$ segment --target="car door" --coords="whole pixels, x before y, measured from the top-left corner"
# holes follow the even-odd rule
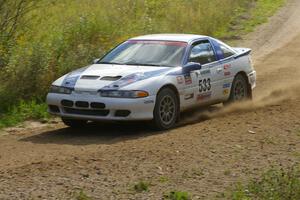
[[[231,47],[220,41],[214,40],[216,39],[211,39],[211,41],[219,59],[219,64],[220,64],[217,70],[218,72],[218,76],[220,76],[220,80],[219,82],[221,86],[221,92],[220,97],[222,101],[224,101],[228,99],[230,94],[231,84],[233,80],[236,73],[235,70],[238,69],[237,62],[237,61],[234,56],[235,56],[235,52],[234,51]]]
[[[196,72],[197,77],[197,81],[198,87],[194,87],[194,93],[196,97],[194,104],[206,104],[216,102],[220,100],[222,96],[222,84],[221,84],[223,76],[221,66],[216,55],[213,47],[209,40],[202,40],[193,43],[191,47],[190,53],[189,55],[188,62],[194,62],[199,63],[203,66],[199,72]]]

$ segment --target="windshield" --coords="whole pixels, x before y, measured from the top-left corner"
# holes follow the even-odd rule
[[[182,58],[184,54],[187,43],[183,42],[161,41],[132,40],[130,40],[120,45],[114,49],[100,60],[98,63],[109,64],[135,65],[154,66],[163,66],[176,67],[181,65]]]

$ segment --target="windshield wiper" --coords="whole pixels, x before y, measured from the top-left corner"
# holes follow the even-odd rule
[[[96,64],[107,64],[120,65],[124,65],[124,63],[110,62],[99,62]]]
[[[125,63],[123,64],[130,65],[135,65],[148,66],[159,66],[161,65],[153,64],[149,64],[141,63],[137,63],[131,62],[133,63]]]
[[[150,66],[165,67],[172,67],[174,66],[162,65],[158,64],[154,64],[148,63],[150,64],[146,63],[142,63],[131,62],[127,63],[123,63],[126,65],[133,65],[146,66]]]

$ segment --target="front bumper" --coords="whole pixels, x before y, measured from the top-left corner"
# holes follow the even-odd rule
[[[254,89],[256,86],[256,71],[252,71],[252,72],[248,74],[248,80],[250,84],[252,89]]]
[[[90,120],[96,121],[111,120],[120,121],[143,120],[149,120],[153,119],[153,112],[155,104],[155,96],[151,96],[144,98],[131,99],[121,98],[112,98],[102,97],[97,94],[77,94],[73,92],[71,95],[63,94],[49,93],[47,96],[48,111],[49,113],[63,117],[70,118]],[[97,102],[106,106],[103,108],[92,108],[92,103]],[[69,102],[73,102],[73,105],[69,105],[67,106],[62,104],[62,100],[68,100]],[[85,106],[80,105],[76,105],[76,102],[85,102]],[[118,115],[123,112],[122,116]],[[128,111],[124,114],[124,111]]]

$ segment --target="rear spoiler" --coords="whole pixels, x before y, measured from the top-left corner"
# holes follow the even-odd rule
[[[233,57],[236,59],[250,54],[252,50],[248,48],[232,48],[238,53]]]

